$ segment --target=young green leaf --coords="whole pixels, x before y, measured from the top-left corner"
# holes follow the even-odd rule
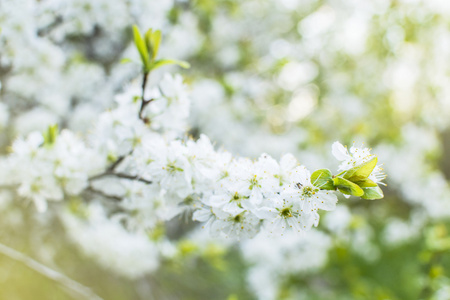
[[[190,64],[186,62],[177,60],[169,59],[159,59],[161,60],[157,60],[153,65],[151,69],[156,69],[165,65],[175,64],[181,66],[179,67],[186,68],[184,69],[190,68]]]
[[[128,58],[122,58],[120,61],[121,64],[126,64],[132,62],[132,60]]]
[[[367,187],[377,187],[378,185],[373,181],[367,178],[359,181],[353,182],[362,188]]]
[[[146,72],[151,69],[150,68],[150,60],[147,46],[143,39],[142,38],[141,34],[137,26],[133,24],[133,29],[134,41],[140,55],[144,68]]]
[[[382,188],[376,187],[365,187],[363,188],[364,194],[361,198],[369,200],[373,200],[380,199],[384,197],[384,195],[381,189]]]
[[[157,57],[160,45],[161,39],[161,32],[162,31],[158,30],[154,32],[152,36],[152,57],[153,61]]]
[[[58,133],[58,125],[56,124],[52,125],[50,125],[47,130],[43,135],[44,139],[44,145],[47,146],[52,146],[56,141],[56,140]]]
[[[153,51],[152,38],[153,30],[150,28],[145,34],[144,38],[147,49],[150,56],[153,57]]]
[[[311,180],[312,184],[321,189],[328,190],[332,190],[335,188],[332,179],[332,174],[330,170],[326,169],[319,169],[312,173],[311,178]]]
[[[376,165],[378,160],[376,156],[370,160],[366,162],[354,167],[350,169],[345,172],[343,177],[353,182],[360,181],[367,178],[372,172]]]
[[[337,187],[340,192],[347,195],[360,196],[364,195],[364,193],[363,189],[358,186],[358,185],[346,179],[340,177],[336,177],[332,179],[334,186]]]

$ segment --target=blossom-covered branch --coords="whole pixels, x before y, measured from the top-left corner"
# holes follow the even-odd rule
[[[133,84],[117,97],[118,106],[100,116],[89,139],[85,142],[66,129],[59,133],[54,125],[44,134],[36,132],[24,139],[20,138],[12,146],[13,152],[6,163],[11,168],[7,184],[17,184],[19,195],[33,200],[39,211],[46,211],[48,201],[62,201],[66,195],[78,195],[86,189],[106,198],[122,199],[119,205],[129,213],[125,215],[126,225],[143,228],[160,220],[167,220],[187,210],[193,211],[193,219],[202,223],[211,233],[233,238],[252,237],[262,229],[270,234],[282,234],[288,230],[301,232],[319,224],[319,210],[333,210],[338,200],[337,194],[352,195],[368,199],[378,199],[384,197],[378,185],[384,177],[377,163],[377,157],[371,154],[369,149],[353,147],[349,151],[337,141],[333,146],[333,154],[342,162],[336,175],[326,168],[311,173],[290,154],[286,154],[278,161],[264,153],[255,161],[246,158],[234,157],[226,151],[216,150],[206,135],[201,135],[197,141],[185,136],[189,99],[181,76],[166,75],[157,86],[147,89],[147,78],[151,70],[166,64],[175,63],[187,67],[185,63],[169,60],[156,60],[161,36],[160,32],[150,30],[142,37],[135,26],[134,33],[136,46],[140,54],[144,79],[140,89]]]

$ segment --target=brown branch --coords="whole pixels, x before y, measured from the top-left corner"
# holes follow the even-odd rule
[[[105,198],[111,199],[118,202],[122,200],[122,198],[118,196],[110,195],[107,194],[102,191],[96,189],[91,186],[89,186],[89,187],[85,189],[85,191],[100,195],[101,196]]]
[[[133,180],[142,182],[148,184],[152,184],[153,182],[136,175],[131,175],[124,173],[105,172],[105,173],[100,174],[89,178],[89,181],[96,180],[104,177],[111,176],[120,178],[125,179]]]
[[[130,175],[123,173],[114,173],[111,175],[114,175],[120,178],[132,180],[134,180],[148,184],[152,184],[153,182],[149,180],[148,180],[136,175]]]
[[[109,168],[108,166],[107,172],[111,172],[115,170],[115,168],[127,157],[124,155],[122,156],[120,156]]]
[[[101,174],[95,175],[87,179],[90,181],[96,180],[108,176],[114,176],[120,178],[139,181],[148,184],[152,184],[152,181],[141,178],[142,177],[127,174],[118,172],[118,173],[114,172],[118,165],[129,155],[134,151],[132,149],[129,154],[121,156]],[[145,99],[145,92],[148,81],[148,77],[150,72],[144,71],[143,75],[141,89],[142,87],[141,98],[141,103],[140,108],[138,114],[139,119],[143,121],[146,125],[150,121],[142,115],[146,106],[154,100],[153,98],[149,99]],[[90,186],[86,189],[96,193],[102,193],[101,191],[95,190]],[[103,193],[105,197],[110,197],[110,196]]]
[[[148,78],[149,72],[144,72],[143,76],[142,85],[141,104],[138,115],[139,119],[140,119],[146,124],[148,124],[149,120],[148,119],[143,117],[143,113],[146,106],[154,100],[153,98],[151,99],[146,100],[145,97],[145,91],[148,80]]]
[[[63,20],[62,16],[57,16],[51,23],[44,27],[38,29],[37,31],[37,35],[41,37],[46,35],[52,31],[54,29],[61,24],[62,24]]]

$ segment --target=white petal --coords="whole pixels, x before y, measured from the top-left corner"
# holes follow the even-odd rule
[[[227,203],[222,207],[223,211],[224,211],[233,215],[237,215],[244,211],[244,209],[240,208],[237,204],[236,202],[231,202]]]
[[[295,168],[298,164],[298,163],[297,159],[291,154],[290,153],[283,155],[281,159],[280,160],[280,166],[282,170],[282,171],[286,172],[291,170]]]
[[[342,161],[351,158],[347,150],[340,142],[337,141],[333,143],[332,148],[332,153],[335,158],[340,161]]]
[[[224,220],[230,217],[230,213],[227,212],[222,209],[223,208],[212,207],[212,212],[215,216],[216,218]]]
[[[336,204],[338,200],[336,195],[332,192],[325,191],[321,191],[318,193],[317,200],[317,208],[329,211],[336,209]]]
[[[263,196],[261,190],[258,188],[253,188],[250,197],[250,202],[256,205],[262,204],[261,203],[263,199]]]
[[[313,198],[306,198],[300,202],[300,206],[303,211],[302,213],[310,214],[312,211],[313,206],[312,199]]]
[[[267,226],[267,228],[270,234],[275,235],[281,235],[286,229],[286,227],[287,225],[285,220],[281,218],[277,218],[272,221],[268,221]]]
[[[207,201],[207,202],[205,201],[206,204],[216,207],[220,207],[220,206],[224,205],[230,201],[230,196],[226,194],[222,194],[220,195],[212,195]]]
[[[291,179],[292,182],[300,183],[305,186],[306,185],[310,185],[310,172],[303,166],[299,166],[294,169],[290,179]]]
[[[314,214],[314,224],[313,222],[314,227],[317,227],[318,226],[320,217],[318,213],[316,212],[318,211],[314,211],[313,216]]]
[[[299,221],[298,219],[294,217],[289,217],[291,218],[287,218],[287,220],[286,220],[290,228],[296,231],[296,232],[300,230],[300,226]]]
[[[195,211],[193,214],[193,220],[201,222],[206,222],[212,215],[211,211],[206,209],[202,209]]]
[[[252,210],[252,213],[257,217],[260,219],[265,219],[269,221],[270,221],[276,218],[278,214],[276,210],[273,208],[263,207],[265,208],[256,209]]]
[[[312,213],[308,214],[302,213],[299,219],[300,219],[301,226],[300,226],[302,230],[309,230],[314,225],[316,217],[315,214]]]

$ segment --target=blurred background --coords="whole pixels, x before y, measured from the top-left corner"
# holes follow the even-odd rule
[[[278,159],[284,153],[291,152],[309,169],[327,166],[336,171],[338,164],[331,155],[331,145],[336,139],[348,145],[369,145],[382,163],[388,176],[384,199],[376,201],[341,198],[336,212],[323,213],[319,227],[303,236],[286,236],[270,242],[261,238],[234,243],[215,240],[199,232],[195,223],[179,219],[158,226],[149,237],[158,245],[157,268],[132,273],[123,269],[138,267],[143,257],[122,249],[124,244],[134,243],[99,216],[94,226],[107,229],[81,237],[79,222],[68,215],[64,222],[56,213],[38,214],[33,206],[15,198],[9,190],[0,189],[0,241],[89,287],[104,299],[380,299],[450,299],[450,158],[447,154],[450,148],[450,2],[446,0],[191,0],[69,0],[0,0],[0,153],[5,156],[13,139],[35,130],[44,130],[54,122],[85,137],[100,112],[114,106],[114,96],[139,75],[139,65],[120,63],[123,58],[140,59],[132,43],[131,25],[136,24],[142,29],[162,29],[163,39],[161,52],[163,56],[186,60],[192,65],[188,71],[170,67],[151,75],[151,81],[157,81],[164,72],[181,72],[189,86],[192,100],[190,134],[195,137],[204,132],[219,146],[239,155],[254,158],[265,152]],[[20,263],[0,254],[0,299],[78,299],[75,295]]]

